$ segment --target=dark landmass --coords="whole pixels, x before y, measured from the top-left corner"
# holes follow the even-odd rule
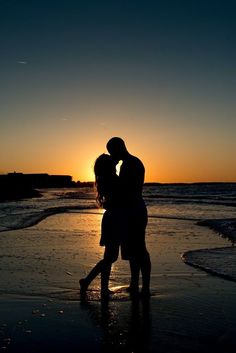
[[[50,175],[46,173],[38,174],[27,174],[19,173],[13,172],[15,173],[9,173],[4,175],[0,175],[0,202],[11,200],[17,200],[27,198],[40,197],[41,195],[40,191],[36,189],[55,188],[74,188],[93,187],[95,182],[82,182],[78,181],[76,182],[72,181],[72,176],[66,175]]]
[[[37,190],[31,188],[31,187],[24,185],[9,185],[4,183],[3,185],[1,182],[0,187],[0,202],[18,200],[28,198],[41,197],[41,193]]]
[[[60,175],[36,174],[11,173],[4,175],[0,175],[0,201],[15,200],[27,198],[37,197],[41,196],[40,192],[36,189],[46,188],[75,187],[78,185],[72,181],[72,176]]]
[[[0,175],[0,184],[5,180],[9,185],[13,185],[17,184],[26,185],[32,188],[44,188],[65,187],[72,187],[76,185],[76,183],[72,181],[72,177],[68,175],[50,175],[45,173],[39,174],[32,174],[14,173],[10,173],[6,175]]]
[[[84,187],[94,187],[94,182],[83,182],[77,181],[76,183],[76,187],[81,187],[79,188]]]

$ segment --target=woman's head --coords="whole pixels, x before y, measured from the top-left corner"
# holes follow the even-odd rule
[[[96,160],[94,165],[94,169],[95,177],[105,177],[111,175],[112,175],[116,172],[114,160],[112,160],[111,156],[107,154],[101,154]]]
[[[108,196],[109,198],[110,188],[112,183],[112,179],[116,173],[115,163],[111,156],[107,154],[101,154],[96,160],[94,166],[95,179],[95,183],[97,190],[97,198],[96,198],[99,205],[99,206],[103,206],[107,198]]]

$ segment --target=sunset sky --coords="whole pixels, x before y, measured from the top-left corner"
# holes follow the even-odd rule
[[[93,164],[96,157],[106,151],[106,141],[113,136],[122,137],[131,153],[137,156],[144,162],[146,169],[146,181],[168,182],[221,181],[236,181],[236,165],[235,161],[236,143],[236,2],[232,0],[152,0],[105,0],[0,0],[0,173],[12,172],[62,174],[72,175],[75,181],[93,180]]]

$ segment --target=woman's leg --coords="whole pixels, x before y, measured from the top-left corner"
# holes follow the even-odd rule
[[[106,246],[104,254],[104,263],[103,268],[101,272],[101,291],[104,293],[108,292],[109,281],[112,264],[117,260],[119,253],[119,243],[111,243]]]
[[[88,288],[88,287],[93,280],[100,274],[103,269],[104,265],[104,259],[102,259],[96,264],[85,278],[80,279],[79,284],[80,282],[80,290],[81,294],[85,294],[85,293]]]
[[[109,292],[109,280],[111,271],[112,263],[104,261],[104,265],[103,268],[101,272],[101,292],[105,294]]]
[[[98,262],[85,278],[83,278],[79,281],[80,285],[81,292],[85,293],[88,288],[88,287],[93,280],[101,273],[101,290],[106,291],[104,290],[108,290],[109,279],[111,270],[112,263],[116,261],[118,257],[119,251],[119,245],[117,244],[110,244],[105,247],[104,258]]]

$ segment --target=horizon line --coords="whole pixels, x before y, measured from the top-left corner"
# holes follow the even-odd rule
[[[232,181],[175,181],[171,182],[159,181],[145,181],[144,184],[157,184],[155,185],[162,184],[208,184],[219,184],[232,183],[236,183],[236,180]],[[16,171],[12,172],[0,173],[0,176],[5,176],[13,174],[30,175],[41,175],[45,174],[53,176],[67,176],[72,178],[72,182],[77,183],[93,183],[96,181],[94,180],[77,180],[75,181],[73,176],[68,174],[50,174],[46,172],[36,173],[27,173],[17,172]]]

